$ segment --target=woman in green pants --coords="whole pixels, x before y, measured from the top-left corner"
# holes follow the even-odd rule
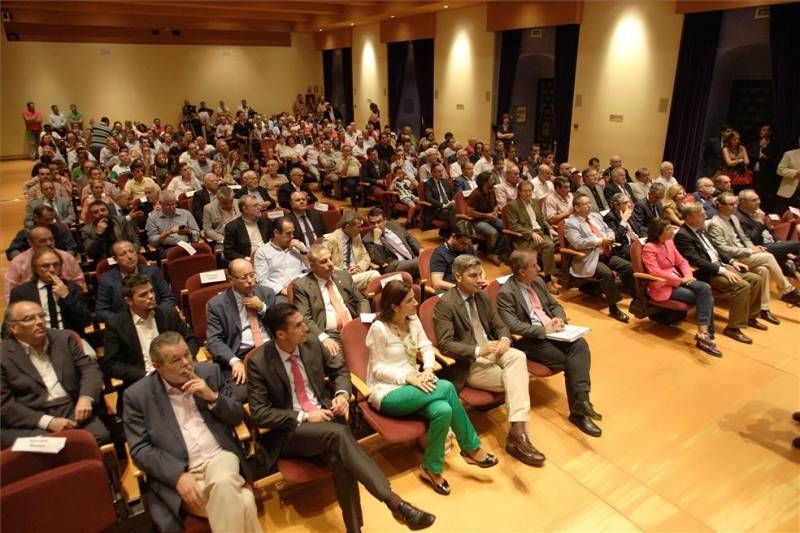
[[[480,440],[460,401],[452,383],[446,380],[439,380],[433,372],[434,358],[432,344],[426,336],[417,315],[417,303],[411,285],[399,280],[393,280],[384,287],[381,294],[381,312],[367,334],[366,343],[370,351],[367,384],[371,391],[369,402],[382,413],[390,416],[419,415],[429,420],[428,443],[420,470],[420,477],[438,493],[445,495],[450,493],[450,486],[443,475],[445,439],[451,426],[455,434],[463,457],[469,463],[484,468],[495,466],[499,462],[494,456],[481,449]],[[423,371],[418,371],[417,352],[422,353]]]

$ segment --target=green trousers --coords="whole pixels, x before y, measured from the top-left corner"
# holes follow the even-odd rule
[[[445,440],[451,426],[456,436],[460,449],[468,453],[476,451],[480,446],[480,440],[459,399],[455,388],[451,382],[440,379],[436,384],[436,388],[433,392],[427,393],[412,385],[404,385],[388,393],[381,402],[380,411],[388,416],[403,416],[411,414],[418,414],[429,421],[428,438],[428,445],[424,455],[422,465],[424,469],[432,473],[439,474],[443,472]]]

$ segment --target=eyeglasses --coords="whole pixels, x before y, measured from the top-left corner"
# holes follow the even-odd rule
[[[249,273],[241,275],[242,276],[235,276],[231,275],[231,277],[240,281],[244,281],[250,279],[255,279],[256,277],[256,273],[254,272],[249,272]]]
[[[727,203],[720,202],[719,205],[730,206],[737,206],[739,202]]]
[[[46,315],[43,313],[37,313],[39,314],[28,315],[16,320],[11,320],[10,323],[18,323],[29,324],[33,323],[38,320],[46,321]]]

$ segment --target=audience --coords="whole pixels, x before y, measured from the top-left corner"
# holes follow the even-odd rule
[[[465,254],[474,255],[474,249],[472,243],[475,231],[470,223],[464,220],[458,220],[449,238],[435,249],[431,257],[430,266],[431,278],[430,282],[433,289],[438,292],[444,292],[455,286],[455,279],[452,269],[453,262],[460,255]]]
[[[433,220],[439,220],[450,224],[454,214],[454,203],[453,198],[454,194],[444,173],[444,167],[437,163],[432,166],[430,173],[431,178],[424,182],[424,200],[428,205],[424,206],[423,213],[424,224],[423,229],[431,228]],[[419,179],[423,180],[421,174]]]
[[[378,265],[380,273],[398,272],[402,271],[410,273],[413,279],[419,279],[419,261],[420,243],[400,224],[393,220],[387,220],[382,209],[376,207],[371,209],[367,214],[367,220],[372,229],[363,238],[363,243],[367,250],[373,264]]]
[[[706,177],[702,177],[696,180],[695,191],[692,195],[702,206],[705,213],[705,218],[710,219],[716,214],[714,191],[714,182],[710,179]]]
[[[254,267],[258,284],[270,288],[278,297],[278,301],[288,301],[288,288],[293,280],[300,277],[308,271],[308,250],[305,245],[294,237],[294,225],[289,217],[283,216],[273,221],[272,228],[273,235],[271,240],[259,247],[254,256]]]
[[[235,200],[234,191],[227,186],[221,186],[212,200],[203,207],[201,220],[202,224],[203,236],[214,244],[215,249],[224,251],[225,231],[228,224],[242,216],[238,206],[239,202]]]
[[[791,276],[800,282],[800,276],[797,271],[797,261],[800,256],[800,241],[792,240],[776,241],[773,233],[765,224],[765,214],[761,209],[761,200],[758,194],[752,189],[744,189],[738,194],[739,207],[736,214],[743,232],[755,246],[762,246],[775,257],[782,270],[787,277]]]
[[[607,201],[603,190],[598,184],[598,179],[599,175],[596,169],[588,168],[582,172],[583,181],[583,185],[578,188],[575,194],[584,194],[589,198],[592,212],[601,212],[609,209],[609,205]]]
[[[108,204],[96,199],[87,206],[91,215],[91,221],[84,224],[81,230],[84,251],[88,257],[98,261],[103,258],[111,255],[112,247],[116,242],[125,241],[132,243],[135,249],[139,248],[139,244],[136,225],[122,216],[109,214]]]
[[[488,260],[498,266],[502,263],[501,256],[507,256],[507,244],[502,232],[504,228],[503,221],[500,215],[501,207],[495,198],[500,186],[494,186],[491,173],[485,172],[478,176],[476,180],[478,187],[472,191],[466,201],[466,214],[472,221],[475,231],[484,241]],[[515,187],[514,199],[516,199],[516,189]]]
[[[303,191],[293,191],[290,196],[290,211],[288,215],[291,219],[295,229],[295,238],[301,241],[309,248],[319,240],[326,232],[321,216],[318,210],[308,208],[308,195]]]
[[[146,232],[150,243],[159,249],[159,254],[162,258],[167,249],[181,242],[187,243],[196,242],[199,238],[200,231],[194,218],[189,211],[177,207],[178,203],[174,191],[164,190],[159,195],[160,209],[152,211],[148,216],[146,224]]]
[[[224,230],[223,248],[225,260],[230,261],[240,258],[249,258],[265,243],[270,240],[270,223],[268,219],[261,216],[261,210],[257,199],[250,195],[243,195],[238,200],[238,205],[241,215],[226,224]]]
[[[628,176],[627,172],[624,168],[612,166],[609,175],[609,180],[606,185],[604,191],[606,201],[608,204],[613,196],[620,193],[625,194],[632,202],[635,201],[635,196],[630,184],[630,180]],[[652,194],[652,186],[650,191]]]
[[[647,198],[650,189],[653,183],[650,172],[647,168],[642,167],[642,168],[636,170],[635,175],[636,179],[629,184],[634,194],[634,198],[632,203],[637,203]],[[663,177],[664,170],[662,170],[662,175]]]
[[[664,217],[664,209],[662,203],[666,193],[664,186],[659,183],[653,183],[648,193],[647,198],[636,203],[634,209],[633,216],[639,229],[638,235],[644,238],[647,234],[647,229],[651,220]],[[614,196],[606,194],[609,200]],[[629,195],[628,198],[632,200]]]
[[[54,209],[46,205],[40,205],[33,209],[33,228],[31,229],[21,229],[15,236],[11,243],[6,250],[6,257],[10,262],[18,255],[31,247],[29,233],[36,227],[48,228],[54,240],[55,247],[59,249],[74,255],[78,253],[78,246],[70,230],[56,219],[56,214]]]
[[[338,229],[323,236],[324,243],[330,251],[330,258],[336,268],[346,271],[352,278],[354,284],[362,293],[366,291],[367,284],[380,275],[378,271],[371,269],[371,258],[361,238],[361,220],[356,211],[348,211],[343,214],[338,224]]]
[[[54,182],[50,180],[42,180],[39,185],[41,192],[41,198],[35,198],[29,201],[27,205],[24,224],[26,228],[30,228],[34,227],[34,212],[36,208],[43,205],[52,209],[56,217],[57,221],[68,226],[76,223],[76,215],[72,203],[69,199],[56,195],[56,188]]]

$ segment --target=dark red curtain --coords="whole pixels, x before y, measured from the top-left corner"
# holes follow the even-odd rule
[[[353,121],[354,114],[353,107],[353,90],[352,67],[352,47],[342,48],[342,61],[343,81],[345,101],[344,118],[344,123],[347,124]]]
[[[496,127],[501,123],[501,118],[503,114],[511,112],[510,108],[513,88],[520,51],[523,30],[508,30],[502,32],[501,41],[501,49],[500,66],[498,76]]]
[[[330,99],[333,92],[333,72],[334,50],[323,50],[322,54],[324,85],[324,94],[326,99]]]
[[[770,5],[770,42],[772,61],[772,76],[775,104],[774,139],[785,149],[797,147],[800,134],[800,34],[800,3]]]
[[[414,62],[418,93],[421,111],[420,116],[420,133],[426,128],[434,128],[434,104],[433,100],[434,92],[434,39],[412,40]]]
[[[663,159],[673,162],[676,170],[676,179],[688,190],[693,190],[698,174],[702,148],[706,140],[704,136],[704,126],[714,70],[722,18],[722,11],[685,14],[664,153]]]
[[[555,151],[556,161],[562,162],[567,160],[569,152],[570,138],[572,127],[572,108],[573,102],[580,26],[576,24],[556,26],[555,47],[555,66],[554,70],[555,100],[554,138],[556,144]]]
[[[390,43],[387,45],[388,77],[389,124],[396,129],[397,118],[401,103],[402,92],[405,79],[405,70],[408,57],[409,49],[412,44],[408,41]]]

